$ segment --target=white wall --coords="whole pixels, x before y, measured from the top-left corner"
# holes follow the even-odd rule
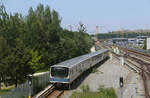
[[[147,38],[147,43],[146,41],[147,44],[147,48],[146,46],[147,50],[150,49],[150,38]]]

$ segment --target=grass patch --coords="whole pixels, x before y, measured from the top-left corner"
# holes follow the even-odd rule
[[[100,98],[101,94],[97,92],[74,92],[70,98]],[[103,98],[102,96],[101,98]]]
[[[0,91],[0,95],[4,94],[10,91],[16,87],[14,86],[10,86],[6,88],[2,88]]]
[[[117,95],[114,89],[115,88],[109,88],[99,87],[99,89],[98,89],[101,96],[99,97],[102,98],[117,98]]]
[[[81,85],[80,88],[82,91],[83,92],[90,92],[91,91],[89,86],[87,85]]]
[[[92,73],[98,73],[103,74],[103,72],[98,70],[99,69],[93,68],[92,71]]]
[[[95,73],[100,72],[95,68],[93,68],[92,71],[92,73]]]
[[[114,89],[112,88],[105,88],[102,86],[100,86],[97,92],[91,92],[93,91],[85,92],[74,92],[70,98],[117,98],[117,94],[116,94]],[[85,85],[84,88],[86,87]]]

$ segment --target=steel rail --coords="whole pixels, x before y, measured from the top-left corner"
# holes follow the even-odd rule
[[[149,93],[150,89],[148,87],[148,78],[150,78],[150,74],[149,63],[145,62],[142,60],[134,57],[128,56],[123,56],[125,57],[133,60],[141,66],[141,68],[138,68],[141,70],[140,75],[142,76],[145,93],[145,97],[148,98],[150,98],[150,94]],[[143,54],[140,53],[135,51],[134,53],[138,54],[143,55]],[[126,52],[127,51],[131,51],[127,49],[122,49]],[[146,55],[144,55],[144,56],[145,56]],[[130,63],[131,63],[131,62],[130,61]]]
[[[56,86],[52,85],[50,86],[44,90],[42,91],[38,94],[33,97],[34,98],[45,98],[51,93],[54,91],[55,87]]]
[[[61,91],[55,90],[46,97],[43,98],[61,98],[64,93],[64,90]]]
[[[143,81],[144,88],[145,92],[145,96],[146,98],[150,98],[150,93],[149,95],[150,91],[149,93],[150,88],[149,90],[148,85],[148,77],[150,80],[150,64],[145,62],[142,60],[137,58],[131,57],[129,56],[131,55],[125,56],[123,57],[129,58],[133,60],[141,66],[142,67],[135,66],[142,71],[139,72],[142,77]],[[121,47],[117,46],[117,47],[121,49],[127,53],[129,52],[133,54],[133,52],[136,56],[138,54],[139,55],[147,57],[148,58],[144,58],[150,60],[150,55],[145,53],[133,50]],[[111,49],[110,51],[113,53],[113,52]],[[119,56],[117,53],[116,56]],[[108,47],[110,47],[109,45]]]

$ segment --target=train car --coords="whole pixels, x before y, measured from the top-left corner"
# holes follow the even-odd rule
[[[70,87],[71,84],[84,72],[95,65],[96,64],[100,62],[106,58],[108,57],[108,49],[105,49],[101,50],[91,53],[77,57],[65,61],[57,64],[50,67],[50,83],[55,84],[58,86],[66,86]]]

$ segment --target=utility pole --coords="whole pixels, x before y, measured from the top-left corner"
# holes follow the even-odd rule
[[[98,41],[98,38],[99,28],[105,27],[103,26],[98,26],[97,24],[96,28],[95,37],[96,41]]]
[[[96,41],[98,41],[98,36],[99,30],[99,26],[96,26],[95,38]]]
[[[122,38],[124,38],[124,30],[122,28],[121,32],[122,34]]]

